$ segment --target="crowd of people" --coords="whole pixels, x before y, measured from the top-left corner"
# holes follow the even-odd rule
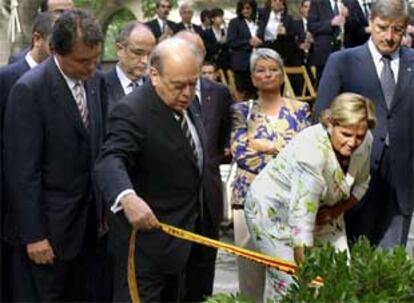
[[[217,250],[172,237],[160,231],[160,224],[165,223],[218,240],[223,211],[222,183],[219,164],[233,162],[237,167],[232,188],[233,227],[236,245],[300,264],[305,259],[305,250],[331,243],[337,250],[346,251],[361,236],[366,236],[373,245],[385,249],[406,244],[413,210],[413,114],[414,53],[409,44],[407,3],[403,0],[378,0],[371,2],[356,0],[303,0],[300,5],[301,18],[296,20],[289,14],[286,0],[267,0],[262,8],[253,0],[237,0],[236,16],[225,26],[223,9],[217,7],[200,12],[201,25],[194,24],[192,4],[184,3],[178,7],[182,22],[176,23],[168,19],[172,4],[171,0],[156,0],[156,17],[148,22],[134,21],[126,24],[116,38],[117,63],[106,72],[100,65],[104,37],[100,25],[90,12],[75,8],[72,0],[43,0],[40,11],[33,23],[30,47],[10,57],[9,64],[0,68],[0,99],[1,301],[127,301],[131,301],[127,276],[129,240],[133,228],[137,229],[135,262],[140,302],[200,302],[212,294]],[[240,292],[258,302],[281,299],[293,281],[290,275],[239,258],[238,267]],[[286,66],[316,66],[317,101],[308,103],[283,96]],[[224,84],[217,81],[217,70],[231,70],[235,77],[237,96]],[[296,92],[301,91],[302,79],[292,82]]]

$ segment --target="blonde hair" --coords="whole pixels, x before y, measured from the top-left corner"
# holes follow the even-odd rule
[[[327,127],[329,122],[330,123],[344,127],[354,126],[361,123],[366,122],[369,130],[376,126],[376,118],[374,105],[372,101],[358,94],[352,93],[342,93],[335,98],[331,103],[330,108],[322,112],[319,119],[322,124]]]

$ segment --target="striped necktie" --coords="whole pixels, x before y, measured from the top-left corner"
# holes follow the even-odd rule
[[[395,84],[395,79],[394,74],[391,68],[391,57],[389,56],[383,56],[382,58],[383,66],[380,77],[380,81],[384,97],[388,108],[390,108],[392,100],[394,95],[396,83]]]
[[[177,114],[179,118],[179,122],[184,135],[191,148],[192,151],[196,159],[198,159],[198,155],[196,145],[188,125],[187,120],[184,114],[185,113],[180,113],[178,114]]]
[[[89,125],[88,116],[88,109],[86,101],[85,92],[84,90],[82,81],[77,81],[75,85],[74,86],[75,98],[76,104],[80,114],[82,120],[86,129]]]

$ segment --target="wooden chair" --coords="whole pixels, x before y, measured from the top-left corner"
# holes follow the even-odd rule
[[[228,85],[228,82],[225,74],[223,70],[224,69],[218,69],[216,73],[217,73],[217,77],[218,81],[220,81],[222,84],[227,85]]]
[[[290,81],[289,77],[291,75],[298,75],[302,76],[303,80],[303,87],[301,95],[297,96],[296,95],[296,99],[303,101],[310,102],[312,102],[316,100],[316,91],[313,85],[310,77],[305,67],[306,66],[299,66],[295,67],[285,67],[285,80],[287,77]],[[290,82],[288,83],[291,84]]]
[[[297,99],[297,98],[293,89],[292,85],[288,76],[286,72],[285,73],[284,77],[284,81],[283,96],[285,97],[293,99]]]
[[[236,85],[234,74],[232,70],[228,69],[227,72],[227,81],[230,91],[232,94],[235,100],[240,100],[239,98],[239,94]]]

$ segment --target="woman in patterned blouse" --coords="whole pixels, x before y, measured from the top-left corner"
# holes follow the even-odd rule
[[[247,195],[245,212],[247,223],[255,244],[263,253],[298,263],[303,261],[305,247],[320,246],[327,243],[332,244],[336,249],[344,251],[348,250],[343,214],[357,203],[367,190],[369,182],[369,169],[372,135],[368,130],[374,127],[376,123],[373,102],[357,94],[346,93],[338,96],[333,101],[330,108],[321,115],[321,123],[308,128],[295,137],[281,152],[276,159],[272,160],[253,182]],[[282,298],[292,280],[290,275],[268,268],[266,274],[266,298],[277,301]]]
[[[255,51],[251,56],[250,65],[252,81],[258,92],[258,99],[235,104],[232,108],[232,124],[231,147],[233,156],[237,164],[236,178],[233,184],[232,201],[234,212],[234,231],[236,244],[243,247],[253,248],[244,217],[243,207],[246,193],[252,181],[271,159],[273,159],[292,137],[310,124],[310,110],[308,104],[282,97],[282,88],[284,80],[284,64],[278,53],[270,49],[263,48]],[[256,301],[261,301],[264,285],[264,268],[239,258],[239,285],[241,293],[251,297]]]

